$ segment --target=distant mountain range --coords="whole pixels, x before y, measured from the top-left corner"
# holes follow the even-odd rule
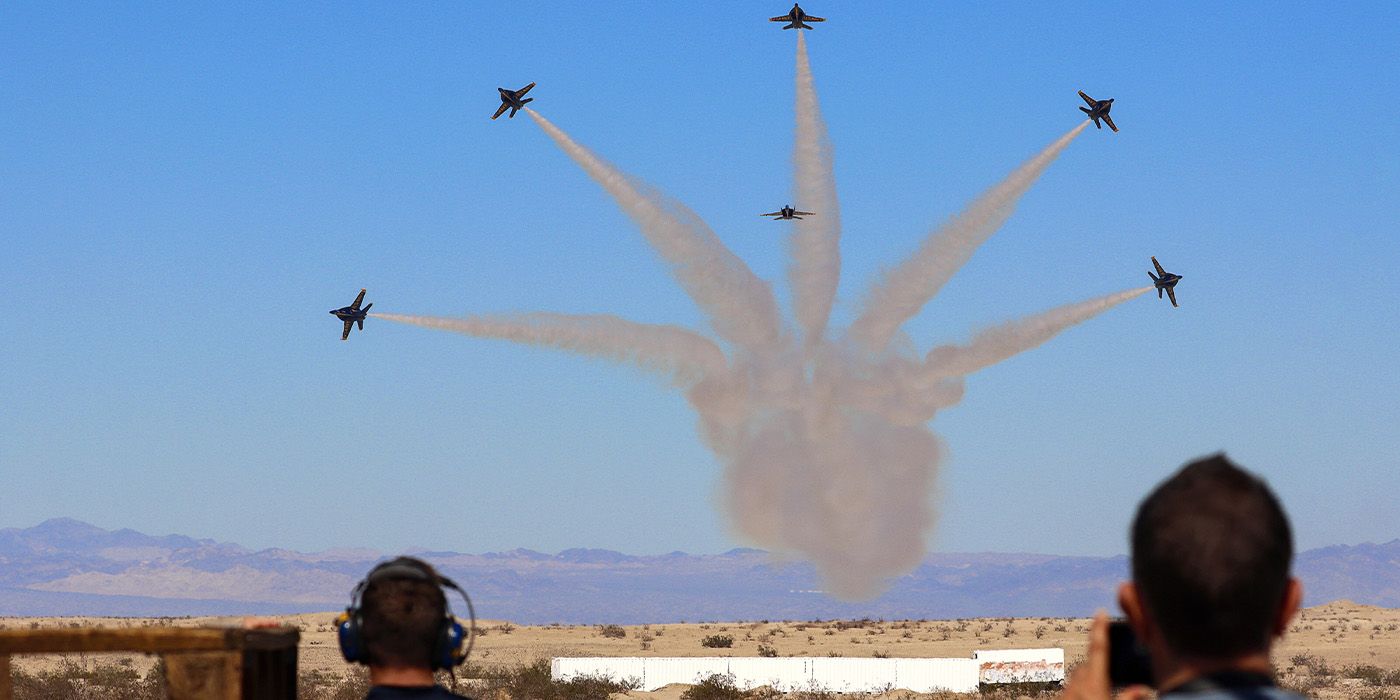
[[[715,555],[668,554],[636,557],[601,549],[569,549],[554,555],[521,549],[495,553],[416,552],[468,588],[482,617],[526,624],[561,623],[579,624],[781,619],[1085,616],[1099,607],[1113,608],[1115,586],[1127,573],[1127,557],[1078,557],[1024,554],[931,554],[915,571],[895,581],[888,592],[873,601],[847,604],[822,594],[812,567],[798,563],[779,563],[764,551],[742,548]],[[127,529],[109,531],[72,519],[53,519],[27,529],[0,529],[0,616],[97,615],[145,616],[275,614],[342,609],[351,588],[383,554],[372,550],[333,550],[309,554],[279,549],[252,551],[237,545],[176,535],[150,536]],[[1299,553],[1295,569],[1304,582],[1309,606],[1343,598],[1366,604],[1400,608],[1400,539],[1388,543],[1328,547]]]

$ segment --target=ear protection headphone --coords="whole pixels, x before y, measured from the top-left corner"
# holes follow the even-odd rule
[[[463,589],[450,579],[437,573],[426,563],[413,557],[399,557],[376,566],[353,589],[351,605],[335,619],[340,649],[345,660],[352,663],[369,664],[369,658],[363,635],[363,596],[369,586],[385,580],[414,580],[427,582],[443,588],[456,591],[466,603],[470,619],[469,627],[464,628],[459,620],[452,615],[450,605],[445,605],[446,610],[436,632],[430,665],[434,671],[450,669],[465,662],[475,642],[476,617],[472,601]]]

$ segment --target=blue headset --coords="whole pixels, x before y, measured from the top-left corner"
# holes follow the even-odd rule
[[[427,563],[412,557],[399,557],[376,566],[353,589],[351,605],[335,619],[340,650],[346,662],[368,664],[369,658],[363,635],[363,595],[369,586],[385,580],[413,580],[429,582],[442,588],[456,591],[466,603],[470,618],[470,624],[466,629],[451,613],[450,606],[446,606],[446,611],[435,636],[435,642],[430,663],[433,670],[446,670],[462,664],[467,659],[475,640],[476,617],[472,601],[463,589],[450,579],[439,574]]]

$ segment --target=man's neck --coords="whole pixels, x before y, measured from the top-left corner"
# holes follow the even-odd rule
[[[1154,664],[1158,664],[1157,685],[1159,692],[1165,692],[1202,677],[1228,672],[1246,673],[1272,676],[1273,668],[1267,652],[1257,652],[1226,660],[1153,659]]]
[[[370,666],[370,681],[372,686],[426,687],[435,685],[435,679],[431,670],[423,667],[400,667]]]

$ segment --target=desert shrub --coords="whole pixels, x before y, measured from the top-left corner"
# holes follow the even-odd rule
[[[513,700],[607,700],[613,693],[625,693],[640,687],[640,682],[634,679],[617,680],[607,676],[584,676],[558,681],[552,679],[550,658],[541,658],[533,662],[511,667],[490,667],[486,668],[468,667],[463,673],[464,677],[475,679],[474,687],[476,695],[483,697],[498,697],[503,695]],[[363,692],[356,699],[365,697]]]
[[[81,665],[65,658],[56,669],[30,674],[14,668],[11,675],[14,700],[153,700],[166,698],[163,665],[158,665],[149,672],[143,675],[133,669],[116,664]]]
[[[779,652],[772,646],[762,644],[758,646],[758,655],[761,657],[777,657]]]
[[[704,679],[684,691],[681,696],[681,700],[748,700],[749,694],[737,686],[733,677],[727,675],[715,674]]]
[[[626,632],[624,628],[618,625],[612,624],[598,626],[598,631],[600,635],[606,638],[611,638],[620,639],[626,637]]]
[[[515,627],[514,625],[508,622],[503,622],[503,623],[495,627],[495,629],[503,634],[509,634],[514,631]]]
[[[888,652],[877,650],[872,653],[872,656],[875,658],[885,659],[890,658],[890,654]]]
[[[735,639],[730,635],[710,635],[705,637],[701,641],[701,646],[707,648],[731,648]]]
[[[1354,700],[1395,700],[1395,695],[1387,689],[1378,687],[1371,687],[1359,691],[1350,697]]]
[[[304,672],[299,674],[297,697],[301,700],[362,700],[367,694],[370,687],[368,672],[364,667],[354,667],[345,675],[326,672]]]

